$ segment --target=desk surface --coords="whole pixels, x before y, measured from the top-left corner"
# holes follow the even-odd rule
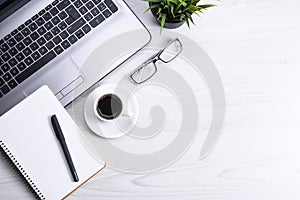
[[[69,199],[79,200],[88,199],[173,199],[237,200],[246,199],[265,200],[300,199],[300,158],[298,154],[300,147],[300,61],[299,57],[300,47],[300,14],[299,10],[300,2],[296,0],[284,1],[280,0],[266,1],[227,0],[218,2],[218,6],[210,10],[200,18],[196,20],[197,25],[190,30],[185,27],[176,30],[190,37],[203,47],[213,60],[223,80],[226,96],[227,109],[225,125],[221,139],[212,153],[204,160],[198,160],[200,139],[197,138],[193,144],[183,157],[171,166],[157,172],[145,174],[126,174],[107,168],[72,195]],[[4,161],[0,159],[0,199],[30,199],[30,196],[14,174],[8,171]],[[151,15],[147,12],[144,16],[143,11],[148,6],[145,2],[133,0],[126,0],[129,4],[141,18],[144,23],[149,26],[156,26]]]

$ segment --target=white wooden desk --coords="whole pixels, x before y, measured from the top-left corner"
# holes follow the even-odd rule
[[[77,191],[69,199],[73,200],[94,199],[108,200],[127,199],[134,200],[141,199],[158,200],[165,199],[244,200],[281,200],[285,199],[292,200],[300,199],[300,82],[300,2],[296,0],[263,0],[259,1],[239,0],[224,0],[217,2],[218,6],[209,10],[196,21],[197,26],[193,26],[190,32],[185,26],[177,30],[199,43],[206,51],[213,60],[220,73],[225,87],[227,108],[226,119],[222,137],[213,152],[204,160],[198,160],[199,148],[196,140],[183,157],[171,166],[158,172],[145,174],[124,174],[107,168]],[[14,174],[8,171],[5,162],[0,160],[0,199],[30,199],[30,196]],[[143,11],[147,8],[147,3],[137,0],[126,0],[146,25],[155,26],[152,16],[148,13],[144,15]]]

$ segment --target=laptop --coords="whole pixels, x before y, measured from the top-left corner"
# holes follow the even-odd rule
[[[0,116],[44,84],[48,86],[64,106],[68,105],[76,97],[108,74],[99,73],[99,69],[92,68],[81,70],[85,61],[94,50],[106,41],[108,41],[118,35],[124,33],[137,29],[142,30],[141,37],[135,39],[129,48],[136,50],[134,54],[149,43],[151,39],[151,34],[123,0],[17,0],[0,0]],[[106,47],[103,51],[109,51],[117,46]],[[108,66],[96,66],[104,69]],[[126,43],[117,45],[128,45]],[[118,64],[114,69],[119,68]],[[132,56],[131,54],[125,60]],[[100,56],[99,59],[105,59]]]

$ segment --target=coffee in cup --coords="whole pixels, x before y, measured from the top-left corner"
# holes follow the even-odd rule
[[[114,94],[108,93],[110,94],[105,94],[100,97],[96,102],[95,100],[95,113],[98,118],[104,121],[110,121],[115,119],[119,117],[122,112],[123,106],[121,99],[116,95]]]

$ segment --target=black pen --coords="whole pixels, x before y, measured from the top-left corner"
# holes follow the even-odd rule
[[[53,127],[55,133],[57,138],[59,141],[61,145],[66,158],[68,164],[72,174],[74,181],[77,182],[79,181],[78,175],[77,174],[70,154],[62,132],[61,128],[57,119],[56,115],[52,115],[51,118],[52,127]]]

